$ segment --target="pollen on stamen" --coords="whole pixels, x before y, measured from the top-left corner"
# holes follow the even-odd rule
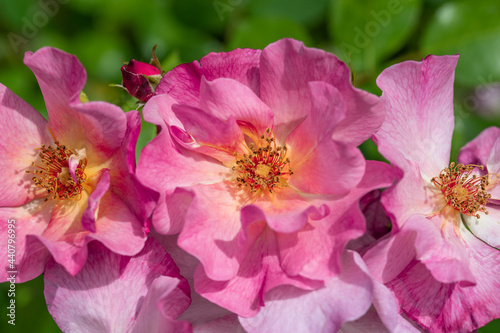
[[[86,181],[87,177],[84,171],[87,164],[87,159],[83,158],[79,162],[75,172],[76,180],[72,177],[69,171],[69,160],[72,155],[78,155],[77,151],[66,147],[55,140],[55,147],[42,145],[41,147],[36,149],[40,151],[38,155],[41,161],[40,165],[32,161],[31,166],[34,170],[26,170],[26,173],[33,174],[32,180],[37,187],[46,189],[47,193],[45,201],[53,199],[74,199],[78,200],[83,190],[83,183]]]
[[[273,133],[267,128],[266,133],[260,136],[258,142],[251,143],[247,146],[248,154],[241,155],[237,153],[234,154],[236,159],[236,165],[231,168],[236,174],[235,179],[238,186],[244,188],[248,188],[250,193],[255,193],[261,191],[268,191],[272,194],[276,189],[283,188],[288,186],[287,181],[294,172],[290,166],[290,160],[287,156],[287,146],[277,146]]]
[[[479,219],[480,217],[479,213],[489,214],[485,207],[491,195],[485,189],[489,184],[488,175],[479,176],[471,174],[475,167],[483,171],[485,166],[469,164],[468,165],[451,163],[449,167],[442,170],[439,176],[431,179],[431,181],[444,195],[446,203],[461,213],[469,216],[473,216]]]

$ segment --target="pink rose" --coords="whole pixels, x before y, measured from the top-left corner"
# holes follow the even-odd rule
[[[80,93],[85,84],[86,76],[85,70],[76,57],[54,48],[43,48],[35,53],[27,52],[24,59],[26,65],[32,69],[38,81],[44,97],[48,113],[48,122],[34,109],[4,86],[0,84],[0,128],[4,136],[0,148],[1,191],[0,198],[0,215],[3,221],[15,220],[16,240],[15,266],[18,271],[17,282],[30,280],[43,272],[45,264],[51,256],[71,274],[76,274],[85,263],[87,256],[87,243],[96,239],[112,251],[122,255],[134,255],[142,249],[149,229],[147,222],[152,210],[153,194],[137,181],[135,174],[135,146],[140,127],[140,115],[135,110],[125,114],[119,107],[103,102],[80,102]],[[3,244],[7,236],[7,223],[1,223],[0,230]],[[6,281],[6,270],[0,270],[0,280]],[[2,260],[7,264],[7,250],[2,253]]]
[[[283,39],[260,50],[239,49],[226,53],[211,53],[197,62],[181,65],[165,74],[154,97],[144,107],[144,118],[162,127],[160,134],[143,149],[138,168],[141,181],[161,194],[153,216],[154,228],[161,234],[179,234],[178,245],[201,262],[193,274],[196,292],[213,302],[245,317],[256,315],[263,303],[267,292],[275,287],[286,284],[303,289],[316,289],[340,272],[342,251],[348,241],[364,233],[365,221],[358,205],[359,199],[370,190],[391,185],[393,177],[392,170],[386,163],[366,161],[357,147],[378,129],[385,116],[377,97],[352,87],[348,67],[333,55],[321,50],[306,47],[299,41]]]
[[[431,332],[470,332],[500,316],[500,279],[500,253],[497,248],[500,244],[500,130],[495,127],[489,128],[462,149],[458,162],[449,161],[454,123],[453,104],[453,91],[454,71],[459,56],[431,56],[420,62],[410,61],[397,64],[383,71],[376,81],[383,92],[382,99],[386,105],[386,120],[375,137],[379,150],[399,172],[398,183],[383,193],[381,202],[393,221],[393,236],[381,238],[363,257],[372,274],[387,285],[394,293],[402,310],[406,315]]]

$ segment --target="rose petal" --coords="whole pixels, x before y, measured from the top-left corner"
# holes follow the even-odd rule
[[[46,202],[42,199],[36,199],[20,207],[4,207],[0,208],[0,217],[4,222],[0,224],[0,242],[5,245],[5,250],[0,256],[1,260],[5,263],[5,269],[0,270],[0,281],[5,282],[10,275],[7,271],[17,271],[16,276],[16,283],[24,282],[33,279],[42,273],[46,263],[50,257],[49,251],[31,235],[42,235],[50,218],[54,202]],[[10,266],[8,254],[12,252],[7,250],[15,248],[14,266]],[[9,243],[9,239],[14,240]]]
[[[82,270],[75,276],[68,274],[63,267],[52,261],[48,264],[45,274],[45,296],[49,311],[60,328],[66,332],[115,331],[125,332],[134,328],[137,319],[144,320],[149,313],[151,318],[161,320],[154,327],[169,321],[160,319],[158,314],[154,316],[149,312],[155,310],[152,303],[155,297],[161,303],[176,293],[171,283],[179,281],[178,269],[168,255],[157,242],[150,239],[142,252],[131,258],[118,255],[111,252],[102,245],[96,242],[89,244],[89,260]],[[189,303],[176,301],[169,310],[164,307],[156,310],[162,312],[166,309],[174,317],[184,310]],[[142,298],[147,299],[143,304],[139,303]],[[163,279],[166,275],[175,279]],[[148,313],[141,314],[141,310]]]
[[[460,220],[460,214],[455,213],[451,216],[457,221],[451,219],[447,216],[437,216],[429,219],[419,215],[412,216],[405,224],[409,230],[414,230],[417,234],[415,241],[416,258],[426,265],[427,269],[432,273],[436,280],[445,283],[457,282],[461,281],[476,284],[476,278],[471,269],[464,241],[457,236],[457,233],[463,232],[465,228]],[[457,223],[461,225],[460,230],[453,225]]]
[[[309,219],[317,220],[322,218],[329,214],[329,207],[320,203],[315,207],[316,202],[312,201],[308,202],[305,198],[289,187],[277,190],[273,198],[265,197],[258,200],[252,205],[247,205],[241,209],[241,215],[242,221],[245,219],[244,225],[260,220],[265,220],[270,228],[275,231],[281,233],[291,233],[299,231],[305,226]],[[249,218],[250,214],[255,216]]]
[[[72,114],[71,125],[66,122],[64,130],[60,129],[61,133],[60,140],[72,148],[79,148],[86,147],[88,158],[90,164],[96,164],[111,157],[122,144],[127,130],[127,118],[124,112],[118,107],[112,104],[101,102],[92,102],[82,103],[76,101],[69,104],[66,112]],[[49,112],[49,125],[52,130],[51,114]],[[59,140],[54,129],[54,133]],[[75,110],[70,112],[69,110]]]
[[[193,332],[196,333],[245,333],[244,329],[239,322],[236,314],[230,314],[223,317],[194,327]]]
[[[497,138],[493,144],[487,161],[486,163],[487,171],[490,173],[496,174],[496,178],[494,179],[496,182],[495,187],[498,187],[500,184],[500,129],[498,134],[499,134]],[[495,197],[499,199],[500,199],[500,196]]]
[[[154,280],[150,286],[135,323],[132,332],[140,333],[145,332],[188,333],[192,332],[191,325],[187,322],[174,321],[189,305],[190,298],[177,289],[180,279],[166,276],[159,276]]]
[[[88,206],[83,213],[82,218],[82,225],[83,229],[95,233],[96,229],[95,221],[97,217],[97,213],[101,199],[108,190],[110,185],[110,177],[108,169],[103,169],[99,180],[94,190],[90,195],[88,199]]]
[[[387,112],[385,121],[380,130],[375,136],[379,151],[391,162],[406,171],[407,161],[418,164],[422,177],[429,179],[438,175],[442,169],[448,166],[454,122],[453,113],[453,90],[454,70],[459,56],[430,56],[426,57],[422,62],[408,61],[391,66],[382,72],[377,79],[377,83],[383,92],[382,99],[386,106]]]
[[[77,177],[76,172],[80,162],[81,161],[85,160],[87,156],[86,153],[86,149],[85,148],[76,150],[76,154],[73,154],[69,156],[68,162],[69,172],[72,178],[76,183],[77,181]]]
[[[261,97],[264,102],[271,107],[275,115],[275,134],[280,139],[284,138],[303,120],[310,106],[308,102],[308,83],[312,81],[322,81],[332,85],[339,90],[347,106],[346,118],[341,123],[335,135],[336,140],[346,143],[358,145],[370,137],[382,124],[384,117],[384,113],[375,96],[352,87],[348,67],[334,55],[318,49],[305,47],[303,43],[292,39],[283,39],[269,45],[263,50],[260,63],[261,83]]]
[[[122,149],[127,161],[127,171],[132,174],[136,172],[136,161],[135,157],[137,140],[139,136],[141,128],[141,115],[136,111],[130,111],[126,113],[127,123],[127,129],[124,142]]]
[[[305,193],[324,194],[336,194],[345,193],[357,184],[364,173],[365,163],[360,151],[353,146],[339,143],[332,141],[331,137],[336,125],[345,117],[345,105],[338,91],[331,85],[320,82],[309,83],[311,103],[313,107],[307,117],[287,138],[287,144],[290,148],[289,155],[294,173],[289,182],[292,186]]]
[[[152,235],[160,242],[176,263],[180,270],[180,274],[186,277],[191,287],[191,304],[187,310],[182,313],[178,319],[188,321],[192,324],[196,332],[208,330],[212,328],[221,327],[232,326],[233,319],[228,318],[236,316],[229,311],[207,300],[194,291],[194,282],[193,277],[195,269],[198,264],[198,260],[177,246],[177,237],[160,235],[152,231]],[[219,332],[217,329],[213,332]]]
[[[141,75],[149,76],[161,74],[160,70],[158,68],[151,64],[138,61],[134,59],[133,59],[121,68],[125,67],[127,71],[131,72],[132,73],[143,74]]]
[[[470,257],[470,267],[478,283],[474,285],[464,285],[460,283],[441,283],[434,279],[433,275],[426,269],[424,264],[414,262],[393,281],[388,284],[395,294],[401,307],[408,317],[415,320],[424,328],[432,332],[470,332],[488,323],[491,319],[500,317],[500,305],[498,301],[498,290],[500,290],[500,283],[497,277],[500,273],[498,250],[491,247],[479,240],[464,228],[460,231]]]
[[[199,109],[185,105],[173,105],[172,110],[181,121],[186,131],[198,142],[202,144],[207,144],[215,146],[221,146],[228,147],[231,151],[235,151],[238,144],[243,141],[243,135],[233,116],[231,116],[227,119],[223,119],[218,116],[211,114]]]
[[[126,113],[127,117],[127,132],[122,146],[120,150],[114,157],[109,171],[111,176],[113,192],[126,200],[130,209],[137,217],[141,222],[146,232],[148,232],[150,227],[151,222],[150,218],[159,196],[156,192],[144,186],[138,179],[136,173],[135,157],[136,143],[140,128],[140,114],[135,111],[130,111]]]
[[[293,151],[290,158],[293,175],[290,177],[289,184],[293,187],[304,193],[317,194],[345,194],[359,183],[365,171],[365,160],[359,149],[353,146],[335,142],[327,137],[326,139],[318,143],[317,147],[309,155],[298,158]]]
[[[124,255],[133,255],[139,252],[143,247],[146,237],[142,229],[142,223],[138,219],[136,215],[132,213],[127,205],[122,199],[112,192],[107,191],[100,201],[95,222],[96,232],[91,234],[83,228],[82,223],[83,214],[86,210],[89,197],[86,192],[82,192],[82,197],[77,203],[70,200],[60,201],[54,206],[49,224],[42,235],[37,237],[48,249],[56,261],[63,266],[72,274],[76,274],[85,263],[87,256],[87,243],[94,239],[99,241],[112,251]]]
[[[366,231],[363,236],[349,242],[347,248],[358,252],[362,254],[365,253],[366,249],[382,237],[391,232],[392,223],[380,202],[382,191],[378,189],[370,192],[363,196],[360,200],[360,207],[366,219]]]
[[[310,99],[311,107],[309,112],[303,122],[293,130],[293,131],[286,139],[287,144],[292,147],[295,154],[301,156],[307,156],[316,146],[320,142],[326,138],[330,139],[334,130],[340,121],[345,118],[346,108],[345,103],[339,91],[331,85],[324,82],[309,82],[309,88],[310,94],[306,97]]]
[[[221,119],[226,120],[233,116],[237,121],[243,121],[251,124],[255,126],[257,137],[266,132],[266,128],[273,128],[273,114],[270,108],[264,103],[260,99],[249,87],[235,80],[226,78],[219,78],[208,82],[204,76],[201,80],[200,93],[200,108],[210,114],[219,115]]]
[[[354,321],[344,323],[339,331],[340,332],[357,332],[361,333],[369,331],[370,332],[399,332],[412,333],[421,331],[415,327],[407,320],[399,314],[399,307],[396,299],[390,290],[380,282],[373,279],[373,306],[368,310],[364,316]],[[361,265],[364,272],[368,271],[365,265]]]
[[[44,47],[35,52],[26,52],[24,59],[24,63],[33,71],[38,81],[43,94],[49,115],[51,128],[56,136],[68,124],[72,124],[71,119],[74,114],[71,110],[68,110],[68,103],[77,101],[86,81],[86,73],[84,68],[75,56],[54,48]]]
[[[500,248],[500,206],[496,205],[488,205],[487,208],[489,215],[481,214],[479,219],[470,216],[462,215],[462,218],[471,232],[477,237],[491,246],[498,248]]]
[[[500,201],[500,134],[494,143],[490,152],[489,157],[486,164],[487,170],[490,173],[495,175],[489,175],[490,186],[486,188],[493,199],[497,200],[497,206]]]
[[[385,163],[373,161],[367,161],[366,173],[360,183],[347,195],[338,200],[326,201],[319,201],[316,205],[325,204],[329,209],[330,214],[322,219],[309,221],[308,225],[295,234],[277,234],[280,251],[281,267],[290,275],[300,275],[309,278],[326,280],[340,272],[341,256],[346,245],[349,241],[362,235],[365,230],[365,221],[358,204],[360,197],[374,189],[388,186],[392,183],[394,176],[392,168]]]
[[[143,108],[143,116],[145,121],[149,122],[162,127],[165,127],[166,123],[171,123],[173,120],[172,125],[183,126],[172,111],[171,106],[178,103],[171,96],[167,95],[156,95],[150,98]]]
[[[34,72],[43,94],[49,116],[49,125],[55,138],[67,146],[74,149],[86,148],[90,163],[98,164],[108,157],[121,145],[126,129],[126,116],[118,106],[103,102],[96,102],[80,103],[79,95],[86,81],[86,71],[76,57],[57,49],[45,47],[35,53],[27,52],[24,59],[25,64]]]
[[[228,168],[207,157],[175,146],[168,132],[162,131],[159,135],[146,145],[141,154],[137,169],[137,173],[139,180],[152,189],[162,192],[166,189],[172,189],[178,186],[189,186],[199,184],[209,184],[220,181],[227,172]]]
[[[500,128],[496,127],[489,127],[481,132],[478,136],[461,148],[459,153],[458,158],[459,163],[470,164],[476,164],[486,166],[492,148],[494,143],[500,136]],[[493,169],[491,172],[495,172]]]
[[[259,61],[261,50],[243,49],[238,49],[225,53],[211,53],[200,59],[200,62],[196,61],[188,64],[183,64],[166,73],[156,90],[155,95],[168,94],[171,96],[179,103],[199,107],[199,93],[201,76],[204,76],[209,81],[222,77],[233,79],[238,81],[248,86],[254,91],[256,95],[259,95]]]
[[[442,193],[430,182],[430,178],[422,178],[420,169],[418,165],[409,161],[404,170],[404,176],[400,170],[398,179],[402,177],[396,185],[389,188],[382,195],[381,202],[393,222],[393,231],[397,231],[405,222],[410,216],[416,213],[429,215],[439,212],[446,204],[443,199]]]
[[[361,269],[358,262],[362,262],[357,254],[352,252],[346,252],[343,261],[343,272],[337,277],[329,280],[323,288],[309,292],[289,286],[282,286],[274,289],[265,296],[265,305],[256,316],[249,318],[240,318],[241,325],[249,332],[276,332],[280,331],[287,332],[336,332],[344,322],[358,319],[367,311],[371,304],[373,284],[369,275]],[[349,297],[349,295],[356,295],[356,297]]]
[[[239,209],[240,205],[235,199],[224,182],[211,185],[200,185],[190,187],[195,195],[186,215],[184,227],[179,236],[178,242],[180,247],[200,260],[209,278],[222,281],[234,278],[239,268],[239,264],[249,248],[241,248],[236,245],[236,237],[241,228]],[[216,201],[218,209],[213,209]]]
[[[123,255],[135,255],[142,249],[146,240],[146,235],[144,231],[142,222],[130,209],[126,202],[116,194],[112,192],[107,192],[102,198],[99,207],[96,223],[96,233],[89,235],[89,238],[97,240],[104,244],[107,248],[116,253]]]
[[[2,143],[0,146],[0,171],[2,175],[2,191],[0,195],[0,207],[13,206],[19,206],[27,203],[37,197],[44,196],[46,192],[41,190],[34,185],[31,179],[33,174],[24,172],[27,170],[35,170],[35,168],[29,168],[32,162],[36,161],[38,152],[34,149],[40,148],[42,144],[47,144],[51,142],[50,135],[46,129],[47,123],[40,114],[6,87],[0,84],[0,109],[2,113],[2,117],[0,117],[0,128],[2,132]]]
[[[265,227],[264,222],[260,221],[247,226],[248,242],[252,247],[246,251],[247,255],[243,258],[236,276],[227,281],[214,281],[207,276],[201,265],[197,267],[194,275],[195,283],[195,290],[204,297],[221,306],[244,317],[251,317],[257,314],[263,303],[263,297],[270,290],[279,285],[289,285],[308,290],[320,288],[323,282],[310,280],[299,276],[293,277],[284,273],[280,266],[275,235],[273,231]]]
[[[341,267],[341,257],[344,249],[348,241],[357,237],[363,233],[364,229],[364,218],[355,203],[350,208],[346,207],[342,210],[346,210],[344,214],[339,216],[337,212],[332,212],[332,214],[318,221],[310,221],[308,225],[298,232],[293,234],[288,234],[278,233],[277,237],[280,250],[281,266],[286,273],[291,276],[300,276],[308,278],[326,281],[330,278],[340,273]]]
[[[91,240],[85,236],[90,233],[82,227],[82,216],[87,206],[89,196],[87,192],[83,190],[80,200],[74,201],[70,199],[66,200],[57,200],[54,205],[52,211],[52,215],[47,226],[42,235],[35,236],[50,252],[55,261],[63,266],[72,274],[76,274],[85,263],[87,256],[87,243]]]
[[[369,269],[371,274],[375,279],[384,283],[390,281],[403,271],[415,256],[415,250],[414,243],[416,236],[416,231],[410,230],[408,231],[404,225],[399,232],[393,235],[388,235],[374,244],[374,246],[367,250],[363,257],[366,264]]]
[[[162,131],[159,135],[152,140],[143,150],[140,157],[137,169],[137,177],[143,184],[160,193],[157,207],[155,208],[153,222],[158,231],[163,234],[170,233],[179,233],[182,224],[181,220],[174,218],[176,216],[182,219],[183,215],[171,214],[172,208],[181,202],[173,197],[174,193],[174,189],[178,186],[189,186],[199,184],[209,184],[220,181],[228,171],[227,167],[217,163],[212,159],[191,151],[181,148],[177,149],[172,142],[170,135],[167,131]],[[185,203],[182,207],[187,207],[190,201],[190,195],[183,194],[180,200]],[[182,212],[185,208],[179,210]]]

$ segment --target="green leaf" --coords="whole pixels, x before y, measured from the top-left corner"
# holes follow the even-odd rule
[[[157,128],[155,124],[149,123],[143,120],[141,122],[141,128],[136,147],[136,160],[138,161],[142,150],[157,134]]]
[[[128,49],[129,45],[123,38],[114,35],[110,32],[102,32],[98,34],[87,32],[74,36],[74,41],[75,45],[85,46],[76,48],[75,51],[71,50],[66,51],[75,53],[86,69],[88,76],[92,79],[99,78],[108,82],[108,83],[121,81],[121,75],[120,68],[123,65],[121,59],[131,53]]]
[[[329,15],[329,29],[331,36],[341,51],[340,57],[347,63],[350,55],[352,66],[355,71],[370,71],[375,73],[377,66],[381,61],[402,48],[417,25],[421,10],[422,0],[332,0]]]
[[[165,71],[169,71],[175,67],[182,63],[178,50],[173,50],[162,62],[162,69]]]
[[[500,331],[500,319],[495,319],[485,326],[477,330],[478,333],[496,333]]]
[[[81,103],[85,103],[89,102],[88,96],[84,93],[86,92],[81,91],[80,94],[80,99]]]
[[[23,283],[15,283],[15,295],[8,297],[8,293],[11,288],[10,283],[6,282],[0,284],[0,304],[6,308],[9,304],[11,299],[15,299],[15,326],[8,323],[9,317],[4,314],[0,326],[0,332],[32,332],[49,333],[61,332],[52,318],[47,309],[46,302],[44,298],[44,281],[43,274],[34,279]]]
[[[242,21],[236,26],[229,39],[228,44],[228,49],[243,48],[263,49],[269,44],[279,39],[287,37],[303,41],[306,45],[310,44],[310,38],[306,30],[300,25],[287,19],[253,18],[251,18],[245,21]]]
[[[211,35],[203,30],[199,30],[183,24],[170,12],[160,12],[148,18],[148,23],[137,27],[134,33],[138,36],[141,49],[147,50],[147,56],[149,59],[151,52],[151,47],[156,44],[158,45],[157,54],[161,58],[162,54],[177,51],[182,62],[188,62],[199,59],[210,52],[217,52],[222,51],[222,46],[220,42]]]
[[[2,3],[2,10],[0,10],[0,19],[2,20],[2,24],[10,29],[14,29],[14,33],[22,35],[26,38],[31,38],[25,35],[26,31],[29,36],[32,31],[38,31],[39,27],[34,24],[33,18],[36,14],[37,12],[41,11],[41,7],[36,2],[28,1],[7,1]]]
[[[500,80],[500,3],[492,1],[459,1],[446,3],[437,10],[424,33],[421,43],[422,51],[426,54],[460,54],[459,61],[456,72],[456,81],[465,86],[474,86]]]
[[[327,8],[328,0],[252,0],[249,5],[249,10],[252,16],[256,17],[279,18],[289,19],[297,23],[304,24],[315,24],[322,20],[324,14]]]
[[[179,21],[187,26],[191,26],[200,30],[218,34],[222,34],[225,27],[226,18],[230,16],[229,13],[233,11],[233,6],[227,4],[228,8],[228,13],[222,13],[218,10],[216,2],[210,1],[188,0],[183,0],[181,1],[174,1],[172,7],[173,14],[177,17]],[[227,3],[227,1],[222,1],[223,5]]]

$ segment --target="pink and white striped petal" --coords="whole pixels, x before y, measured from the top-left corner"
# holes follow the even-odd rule
[[[279,331],[294,332],[336,332],[346,323],[362,318],[369,309],[375,296],[380,305],[378,310],[390,326],[395,326],[392,322],[397,316],[397,306],[393,297],[388,290],[374,294],[374,281],[368,273],[366,267],[358,254],[347,250],[342,257],[342,273],[338,276],[329,280],[324,287],[313,291],[301,290],[291,286],[280,286],[268,292],[265,297],[266,306],[262,308],[258,314],[250,318],[240,318],[240,322],[248,332],[275,332]],[[385,289],[384,285],[378,284],[376,288]]]
[[[45,196],[45,192],[36,187],[31,180],[34,175],[25,172],[37,158],[38,152],[36,149],[41,147],[44,144],[50,144],[52,140],[47,129],[47,124],[43,117],[34,109],[2,84],[0,84],[0,108],[2,116],[0,118],[0,129],[2,133],[2,143],[0,146],[0,171],[2,175],[2,190],[0,194],[0,207],[17,206],[23,205],[37,197]]]
[[[81,271],[73,277],[63,267],[52,261],[47,266],[45,274],[45,296],[49,312],[63,332],[111,331],[138,332],[147,328],[148,332],[190,332],[190,327],[188,323],[174,320],[190,305],[189,290],[187,283],[179,274],[178,269],[170,257],[156,241],[150,239],[142,251],[133,257],[123,257],[113,253],[97,242],[89,243],[89,260]]]
[[[390,161],[404,171],[408,170],[408,165],[412,162],[418,165],[423,178],[430,179],[438,175],[443,168],[447,167],[449,163],[451,142],[454,124],[453,107],[453,89],[454,71],[459,56],[431,56],[426,57],[422,62],[408,61],[394,65],[384,70],[377,79],[377,84],[383,91],[382,98],[387,111],[385,120],[380,130],[375,136],[379,151]]]
[[[46,202],[42,199],[36,199],[28,203],[18,207],[4,207],[0,208],[0,217],[4,222],[0,224],[0,242],[5,245],[5,251],[0,255],[0,259],[7,265],[9,263],[8,259],[13,259],[8,257],[9,252],[7,248],[15,249],[14,268],[9,265],[9,269],[2,269],[0,272],[0,281],[5,282],[9,276],[8,271],[17,271],[16,278],[17,283],[28,281],[43,273],[46,262],[50,259],[50,254],[47,249],[35,236],[42,235],[50,219],[54,202]],[[9,225],[14,225],[13,232],[9,232]],[[13,239],[15,242],[8,246],[9,239]],[[10,236],[12,233],[14,237]]]
[[[485,325],[494,318],[500,318],[500,305],[498,301],[500,294],[500,283],[497,277],[500,273],[500,259],[497,249],[491,247],[478,239],[465,229],[462,233],[463,240],[468,244],[467,251],[469,255],[470,268],[474,273],[477,283],[473,285],[461,282],[447,283],[438,282],[424,264],[414,261],[394,280],[387,284],[394,293],[403,311],[409,318],[414,320],[431,333],[436,333],[445,331],[463,333],[467,333]]]

